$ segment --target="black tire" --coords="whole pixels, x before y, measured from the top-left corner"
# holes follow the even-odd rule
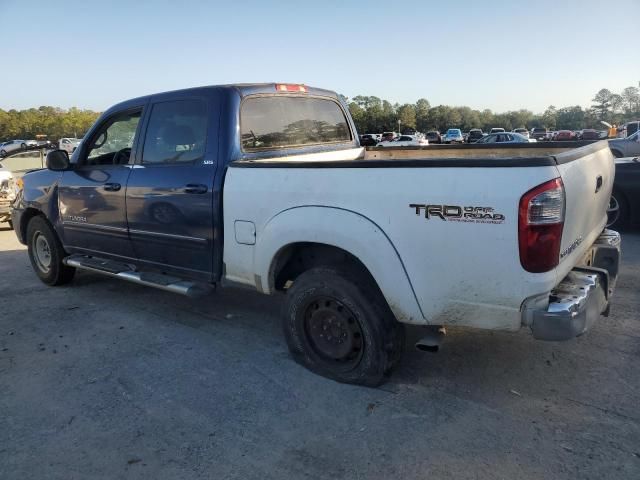
[[[618,150],[612,150],[612,152],[615,158],[623,158],[623,153]]]
[[[27,148],[27,145],[24,143],[21,144],[21,149],[24,150],[28,149]]]
[[[608,209],[609,218],[608,219],[607,228],[616,229],[623,229],[627,227],[629,223],[630,211],[628,202],[625,196],[615,189],[612,193],[609,208],[617,204],[617,214],[613,219],[611,213]]]
[[[4,157],[5,155],[6,157],[7,152],[4,150],[0,150],[0,156]]]
[[[338,267],[327,266],[313,268],[301,274],[287,291],[283,314],[283,324],[286,341],[294,360],[315,373],[339,382],[369,386],[379,386],[400,358],[404,344],[404,328],[394,317],[375,284],[363,274]]]
[[[66,254],[57,235],[49,223],[43,217],[35,216],[29,222],[27,228],[27,240],[28,252],[31,263],[34,270],[43,283],[52,286],[62,285],[68,283],[73,279],[75,272],[75,268],[69,267],[63,264],[62,261]],[[48,251],[48,262],[43,258],[47,256]],[[42,250],[46,253],[37,253]]]

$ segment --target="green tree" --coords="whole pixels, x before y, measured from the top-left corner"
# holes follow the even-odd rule
[[[415,130],[416,126],[416,109],[414,105],[408,104],[404,104],[397,109],[397,113],[398,119],[401,123],[401,128],[404,132],[404,129]]]
[[[609,89],[603,88],[597,93],[592,100],[593,104],[593,108],[597,114],[599,119],[606,120],[610,116],[612,105],[611,101],[612,93]]]

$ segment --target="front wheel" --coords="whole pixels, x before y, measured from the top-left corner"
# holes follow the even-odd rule
[[[61,285],[71,281],[75,273],[75,269],[64,265],[63,260],[65,253],[61,243],[55,232],[48,222],[43,217],[34,217],[29,221],[27,229],[27,238],[28,252],[31,263],[34,270],[43,283],[52,286]]]
[[[381,385],[385,376],[400,358],[404,342],[403,326],[396,321],[375,285],[363,274],[343,270],[336,267],[317,267],[303,273],[294,282],[287,292],[284,308],[283,323],[286,340],[290,351],[296,361],[315,373],[340,382],[373,386]]]

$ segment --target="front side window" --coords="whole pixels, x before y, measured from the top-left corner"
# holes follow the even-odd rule
[[[86,152],[88,152],[85,164],[90,165],[128,164],[129,158],[136,134],[137,128],[141,115],[141,110],[117,115],[109,119],[101,127],[91,141]]]
[[[273,95],[275,96],[251,97],[244,100],[241,110],[241,142],[243,151],[256,151],[281,148],[298,147],[310,145],[352,142],[352,138],[345,114],[337,102],[329,99],[310,97]]]
[[[142,160],[143,164],[167,164],[192,162],[202,159],[205,151],[207,127],[207,111],[206,104],[200,100],[178,100],[158,103],[153,106],[145,138]]]

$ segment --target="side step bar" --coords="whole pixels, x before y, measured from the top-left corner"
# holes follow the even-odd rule
[[[134,283],[159,289],[191,297],[197,297],[205,294],[210,290],[207,286],[164,274],[149,272],[138,272],[130,265],[113,261],[80,255],[72,255],[63,259],[63,263],[68,266],[116,278]]]

